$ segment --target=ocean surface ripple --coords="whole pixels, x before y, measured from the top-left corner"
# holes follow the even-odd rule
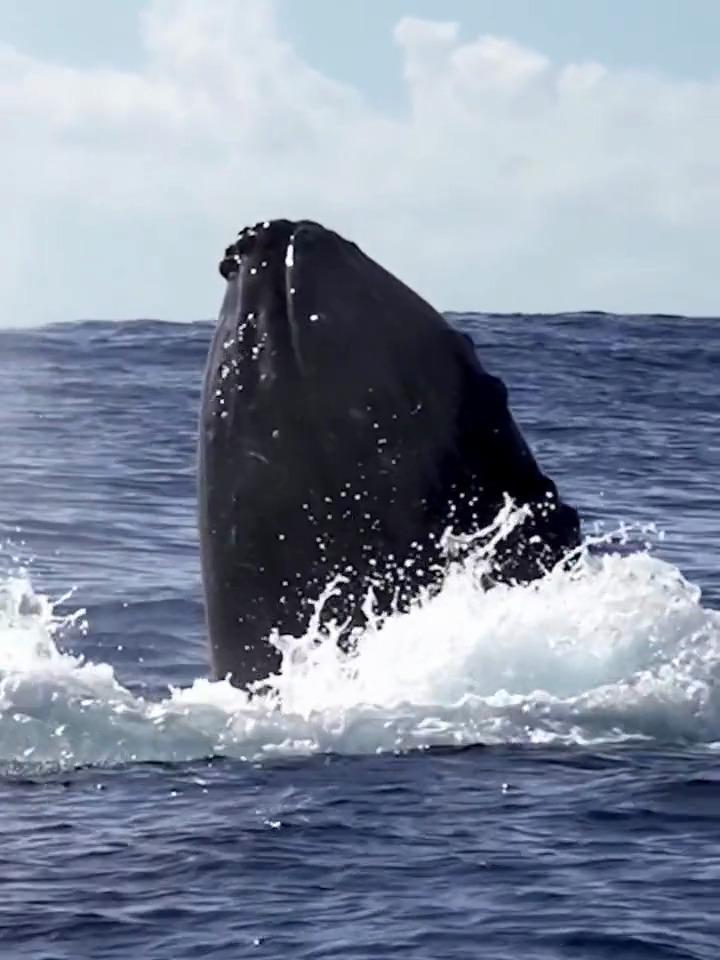
[[[0,940],[7,955],[20,958],[231,957],[363,958],[532,958],[679,957],[716,959],[720,937],[715,884],[720,878],[720,508],[720,320],[588,313],[556,316],[451,315],[452,323],[472,336],[485,365],[509,386],[512,409],[542,464],[581,512],[588,543],[575,566],[527,587],[481,592],[472,560],[450,570],[439,594],[383,621],[371,621],[353,655],[340,653],[332,636],[276,637],[284,668],[255,698],[208,677],[195,524],[195,448],[200,381],[212,324],[74,322],[35,330],[0,330],[0,780],[4,893],[0,911]]]

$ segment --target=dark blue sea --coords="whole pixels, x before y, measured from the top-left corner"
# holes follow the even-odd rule
[[[272,691],[249,702],[245,693],[209,679],[195,524],[195,448],[200,382],[212,324],[79,322],[0,335],[0,957],[40,960],[239,958],[471,960],[478,958],[718,958],[720,942],[720,320],[590,314],[555,316],[452,315],[453,322],[472,335],[485,366],[506,380],[514,413],[541,463],[581,512],[589,546],[572,571],[555,571],[531,586],[480,591],[469,570],[455,567],[439,594],[409,612],[369,626],[354,656],[339,653],[332,640],[277,638],[286,658]]]

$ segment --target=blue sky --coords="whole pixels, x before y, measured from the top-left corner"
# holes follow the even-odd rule
[[[715,65],[720,5],[712,0],[444,0],[145,0],[98,4],[97,0],[0,0],[0,201],[5,211],[0,231],[0,323],[18,325],[90,316],[189,319],[213,315],[221,292],[215,266],[220,250],[244,223],[274,215],[313,216],[351,236],[441,308],[503,310],[597,309],[718,313],[714,249],[720,225],[720,69]]]
[[[392,41],[392,27],[404,16],[457,21],[466,39],[484,33],[504,34],[557,60],[596,60],[609,66],[654,69],[679,77],[709,79],[718,76],[718,38],[720,34],[720,5],[714,0],[632,0],[631,4],[612,0],[442,0],[283,0],[277,6],[285,34],[315,66],[339,80],[359,86],[380,105],[397,105],[403,97],[397,50]],[[146,0],[124,0],[120,3],[100,3],[96,0],[41,0],[0,0],[0,34],[6,43],[44,58],[86,66],[105,64],[122,67],[140,67],[144,56],[137,20]]]

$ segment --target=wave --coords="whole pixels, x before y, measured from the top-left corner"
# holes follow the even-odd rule
[[[148,762],[184,762],[218,755],[251,760],[328,752],[351,755],[482,744],[577,744],[597,746],[639,740],[713,745],[720,739],[720,612],[703,608],[700,591],[674,567],[644,548],[626,552],[594,551],[588,544],[570,570],[558,568],[533,585],[480,589],[481,551],[452,565],[438,594],[421,598],[410,611],[376,620],[368,597],[369,622],[351,653],[339,650],[334,626],[322,631],[315,620],[304,637],[272,637],[282,654],[282,670],[251,695],[226,683],[199,678],[189,687],[171,689],[167,697],[155,700],[136,696],[118,682],[111,664],[91,662],[65,648],[64,638],[83,625],[84,611],[62,618],[55,612],[60,603],[35,593],[27,572],[0,579],[0,765],[5,768],[27,765],[56,768]]]

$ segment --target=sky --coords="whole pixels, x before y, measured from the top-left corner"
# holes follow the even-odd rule
[[[244,225],[278,216],[314,218],[348,236],[441,309],[537,312],[592,309],[719,315],[717,239],[720,231],[720,3],[712,0],[362,0],[92,0],[0,0],[0,326],[18,326],[86,318],[201,319],[215,315],[223,292],[217,264],[223,249]]]

